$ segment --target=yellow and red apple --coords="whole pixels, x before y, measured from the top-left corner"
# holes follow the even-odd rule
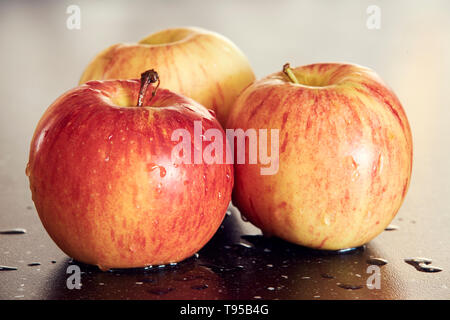
[[[149,95],[140,96],[140,84],[139,80],[107,80],[88,82],[62,95],[47,110],[38,124],[31,143],[29,162],[27,168],[33,200],[43,224],[51,237],[66,254],[79,261],[98,266],[102,269],[138,267],[176,262],[192,255],[208,242],[220,225],[230,200],[233,183],[233,168],[231,164],[206,164],[174,163],[171,153],[175,144],[171,135],[175,129],[184,129],[193,134],[193,121],[199,121],[204,130],[213,129],[223,131],[219,123],[208,110],[191,99],[164,89],[157,90],[155,96]],[[140,106],[136,106],[138,96],[142,98]],[[206,147],[203,142],[199,149]]]
[[[405,197],[410,181],[412,166],[412,137],[407,117],[397,97],[372,70],[357,65],[325,63],[309,65],[292,69],[287,66],[283,72],[273,74],[250,85],[237,99],[228,119],[227,128],[258,129],[279,129],[279,171],[273,175],[261,175],[260,165],[244,164],[235,164],[235,187],[233,193],[233,202],[249,220],[268,234],[277,236],[291,242],[314,248],[335,250],[359,246],[368,242],[384,230],[397,213]]]
[[[246,57],[232,42],[219,34],[198,28],[190,27],[168,29],[155,33],[134,44],[117,44],[108,48],[96,56],[94,60],[88,65],[81,78],[80,84],[90,80],[111,79],[131,79],[138,78],[143,70],[155,69],[160,73],[162,86],[167,89],[187,96],[195,100],[207,108],[215,111],[218,119],[224,125],[231,106],[239,93],[255,79],[254,74]]]

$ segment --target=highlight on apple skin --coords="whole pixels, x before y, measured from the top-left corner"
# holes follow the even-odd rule
[[[397,97],[372,70],[357,65],[333,63],[320,63],[291,69],[286,65],[284,72],[275,73],[255,82],[242,93],[235,103],[228,119],[227,128],[268,128],[280,129],[279,172],[274,175],[260,175],[260,165],[235,164],[235,187],[233,191],[233,202],[250,221],[269,235],[274,235],[291,242],[312,248],[336,250],[363,245],[382,232],[395,216],[405,197],[410,181],[412,166],[412,136],[407,117]]]
[[[213,128],[223,131],[221,126],[208,110],[191,99],[164,89],[158,89],[155,96],[148,94],[144,97],[142,106],[136,107],[140,85],[139,80],[106,80],[89,82],[62,95],[47,110],[38,124],[31,143],[29,162],[26,172],[29,177],[32,197],[44,227],[55,242],[67,255],[79,261],[98,266],[103,270],[111,268],[127,268],[178,262],[192,255],[205,245],[220,226],[231,198],[233,182],[233,168],[231,164],[174,164],[171,160],[171,151],[176,142],[171,141],[171,134],[174,129],[184,128],[192,134],[194,121],[201,121],[204,129]]]
[[[221,124],[225,125],[229,110],[234,101],[242,90],[255,80],[254,74],[246,57],[230,40],[216,33],[195,27],[186,27],[168,29],[155,33],[134,44],[117,44],[110,47],[98,54],[85,70],[80,80],[80,84],[90,80],[111,79],[131,79],[138,78],[143,70],[155,69],[160,73],[162,86],[167,89],[190,97],[209,109],[214,110]]]

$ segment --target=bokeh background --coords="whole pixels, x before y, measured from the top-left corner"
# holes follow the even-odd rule
[[[60,95],[77,84],[84,68],[98,52],[112,44],[120,42],[135,42],[155,31],[174,26],[197,26],[216,31],[231,39],[247,56],[258,78],[279,70],[288,61],[294,66],[319,62],[351,62],[374,68],[397,94],[405,109],[412,127],[414,143],[414,167],[411,187],[399,215],[407,221],[413,221],[406,234],[398,233],[395,246],[389,249],[392,253],[402,252],[403,256],[431,256],[436,264],[447,269],[440,273],[439,278],[416,278],[412,276],[405,280],[400,297],[431,297],[450,298],[449,284],[450,258],[450,204],[450,2],[445,0],[437,1],[381,1],[375,0],[347,1],[248,1],[192,1],[0,1],[0,8],[0,228],[15,227],[12,223],[19,216],[33,222],[39,232],[43,232],[36,214],[23,209],[32,204],[25,172],[29,145],[35,126],[46,108]],[[66,10],[69,5],[78,5],[81,10],[81,30],[69,30],[66,26],[67,15]],[[369,16],[366,11],[370,5],[377,5],[381,10],[381,29],[368,29],[366,23]],[[0,255],[8,249],[4,241],[0,246]]]

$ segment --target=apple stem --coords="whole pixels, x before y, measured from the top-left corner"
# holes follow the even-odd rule
[[[292,70],[289,63],[287,63],[283,65],[283,73],[294,83],[299,84],[299,83],[296,77],[292,71]]]
[[[141,75],[141,80],[140,78],[141,85],[140,87],[138,99],[137,106],[140,107],[142,106],[146,93],[148,87],[150,83],[154,83],[157,82],[157,85],[152,92],[152,98],[148,101],[150,102],[155,95],[158,88],[160,84],[160,81],[158,73],[153,69],[145,71]]]

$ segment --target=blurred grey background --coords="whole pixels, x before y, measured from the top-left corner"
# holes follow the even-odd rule
[[[76,85],[85,67],[97,53],[112,44],[120,42],[135,42],[156,31],[173,26],[198,26],[221,33],[233,41],[247,56],[258,78],[279,70],[288,61],[294,66],[318,62],[341,61],[356,63],[373,68],[395,91],[406,110],[413,132],[415,154],[412,184],[404,204],[399,214],[421,222],[415,237],[405,237],[404,242],[419,243],[421,248],[433,247],[439,250],[441,258],[449,256],[449,233],[433,234],[434,225],[445,225],[450,232],[450,149],[450,1],[347,1],[248,1],[162,1],[0,1],[0,8],[0,100],[0,224],[7,227],[14,216],[30,214],[22,211],[25,205],[32,205],[28,184],[24,171],[27,161],[29,144],[36,124],[45,110],[59,95]],[[69,30],[66,26],[67,15],[66,10],[69,5],[78,5],[81,10],[81,30]],[[369,29],[366,25],[369,15],[366,11],[370,5],[377,5],[381,10],[381,29]],[[404,254],[427,255],[420,250]]]

